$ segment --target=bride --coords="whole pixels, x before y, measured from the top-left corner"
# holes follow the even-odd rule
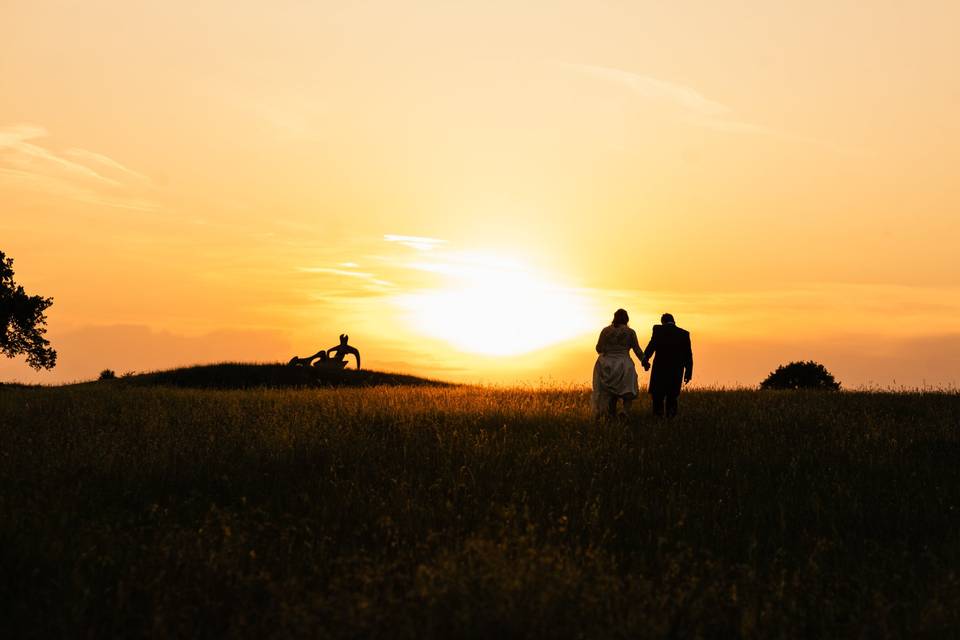
[[[635,331],[628,326],[629,317],[625,309],[618,309],[614,314],[612,323],[601,331],[596,348],[599,355],[594,368],[593,377],[592,407],[595,416],[599,417],[605,412],[610,416],[617,415],[617,399],[623,399],[622,415],[627,415],[633,400],[639,395],[638,378],[634,363],[630,356],[631,349],[642,363],[646,365]]]

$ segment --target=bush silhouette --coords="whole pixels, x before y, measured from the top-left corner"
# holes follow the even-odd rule
[[[112,380],[117,378],[116,374],[113,370],[109,369],[104,369],[99,375],[99,380]]]
[[[786,365],[781,365],[760,384],[760,388],[765,390],[806,389],[839,390],[841,386],[822,364],[811,361],[805,362],[792,362]]]

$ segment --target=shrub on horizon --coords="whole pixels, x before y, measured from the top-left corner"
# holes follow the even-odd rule
[[[812,361],[804,362],[792,362],[786,365],[781,365],[764,380],[760,384],[760,390],[780,390],[813,389],[834,391],[839,390],[841,386],[823,365]]]
[[[113,370],[109,369],[105,369],[99,373],[98,380],[112,380],[117,378],[116,374]]]

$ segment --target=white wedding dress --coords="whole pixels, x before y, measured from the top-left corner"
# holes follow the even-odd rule
[[[593,381],[592,406],[595,416],[607,411],[612,396],[636,398],[639,394],[638,378],[634,362],[630,356],[631,349],[639,349],[638,340],[634,330],[625,325],[616,326],[610,325],[601,330],[596,349],[599,353],[593,372]]]

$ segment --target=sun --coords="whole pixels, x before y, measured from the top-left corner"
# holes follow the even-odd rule
[[[443,286],[399,296],[397,300],[412,328],[418,333],[445,341],[462,352],[492,356],[502,356],[532,352],[570,339],[589,331],[590,326],[587,302],[582,294],[534,271],[523,263],[489,254],[473,254],[447,255],[443,261],[414,265],[419,269],[443,275]]]

